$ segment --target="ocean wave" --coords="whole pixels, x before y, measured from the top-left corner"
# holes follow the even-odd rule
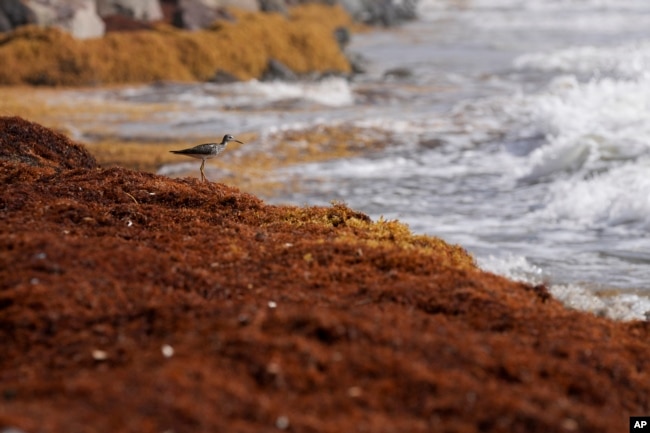
[[[588,227],[616,227],[621,225],[634,226],[645,230],[650,229],[650,178],[648,174],[650,170],[650,160],[646,158],[638,161],[627,163],[586,179],[572,178],[555,182],[550,190],[548,204],[544,209],[539,211],[547,220],[570,221]]]
[[[581,46],[541,53],[531,53],[520,56],[514,60],[514,68],[522,70],[536,70],[550,72],[568,73],[591,76],[610,76],[629,79],[646,78],[650,69],[650,40],[637,42],[608,47]]]
[[[254,80],[241,84],[244,89],[248,88],[254,95],[263,97],[266,101],[274,101],[291,99],[295,98],[313,102],[330,107],[339,107],[353,105],[354,101],[354,96],[349,84],[346,79],[338,77],[333,77],[318,81],[308,82],[286,82],[282,81],[262,82]]]
[[[505,108],[514,129],[520,131],[519,137],[540,136],[544,138],[527,156],[518,175],[522,180],[535,181],[550,175],[576,171],[582,174],[607,169],[613,162],[631,160],[650,152],[650,127],[647,120],[650,116],[650,77],[637,80],[625,80],[603,79],[580,84],[572,75],[554,79],[545,91],[531,95],[524,95],[514,98],[510,106]]]
[[[586,311],[616,320],[647,320],[650,310],[650,298],[633,293],[614,289],[612,294],[609,290],[586,287],[584,284],[548,284],[547,286],[553,297],[569,307],[577,310]],[[486,256],[478,258],[478,264],[481,269],[513,280],[531,284],[545,284],[548,278],[543,269],[532,263],[525,257],[512,254],[507,254],[500,256]]]

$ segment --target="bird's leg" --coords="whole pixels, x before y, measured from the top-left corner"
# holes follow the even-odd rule
[[[205,158],[202,162],[200,169],[201,177],[202,181],[207,181],[207,179],[204,173]]]

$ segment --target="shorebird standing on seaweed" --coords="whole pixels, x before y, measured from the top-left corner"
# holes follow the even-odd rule
[[[226,134],[220,143],[211,143],[201,144],[191,148],[176,151],[172,150],[171,153],[179,154],[199,159],[203,159],[200,168],[201,177],[202,181],[206,181],[207,179],[204,173],[205,160],[214,158],[224,151],[230,141],[234,141],[244,145],[244,143],[235,139],[231,134]]]

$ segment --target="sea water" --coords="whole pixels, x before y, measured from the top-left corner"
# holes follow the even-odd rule
[[[638,0],[420,0],[420,19],[398,28],[355,35],[349,49],[366,57],[366,72],[350,81],[336,76],[315,82],[161,85],[95,93],[93,97],[111,98],[136,104],[160,101],[182,105],[182,109],[169,112],[164,119],[119,120],[119,133],[125,136],[185,137],[239,131],[258,131],[260,140],[246,148],[264,152],[267,137],[285,130],[321,125],[347,125],[379,132],[385,137],[384,149],[359,157],[292,166],[273,175],[300,188],[267,198],[268,202],[328,205],[336,199],[375,218],[400,219],[415,232],[437,236],[466,248],[486,270],[531,283],[545,283],[566,305],[621,319],[645,319],[650,307],[650,244],[646,238],[650,227],[650,1]],[[174,174],[175,166],[164,166],[161,174]]]
[[[304,188],[279,201],[324,204],[336,198],[375,217],[395,218],[408,223],[415,232],[435,235],[470,250],[484,269],[528,282],[548,284],[555,296],[572,306],[619,318],[644,318],[650,307],[650,244],[646,237],[650,228],[650,5],[647,1],[569,0],[439,1],[421,2],[421,19],[395,32],[357,37],[353,47],[370,59],[369,73],[352,84],[352,88],[387,85],[397,94],[386,106],[369,108],[356,124],[385,128],[392,142],[381,155],[294,167],[288,171],[301,177]],[[398,84],[385,73],[395,67],[411,73]],[[424,146],[435,137],[437,146]]]

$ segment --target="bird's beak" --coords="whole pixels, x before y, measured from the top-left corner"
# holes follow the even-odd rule
[[[241,144],[245,144],[244,143],[238,140],[233,140]]]

